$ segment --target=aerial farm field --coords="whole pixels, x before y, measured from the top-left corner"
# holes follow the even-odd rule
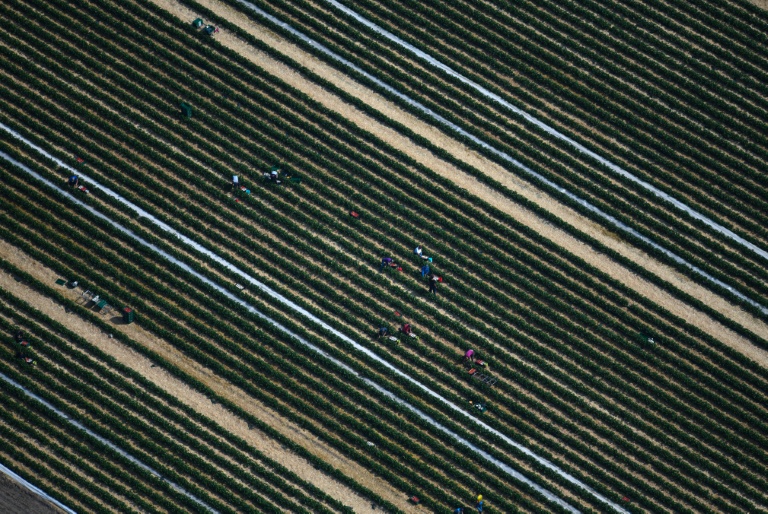
[[[0,462],[59,503],[50,512],[454,512],[457,507],[483,512],[768,513],[768,49],[768,17],[758,1],[539,2],[339,0],[6,0],[0,10],[13,27],[0,35],[0,256]],[[1,489],[24,511],[26,499],[11,482]]]

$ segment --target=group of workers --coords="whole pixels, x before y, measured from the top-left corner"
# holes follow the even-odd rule
[[[281,184],[282,182],[280,179],[280,169],[276,167],[272,167],[271,171],[263,173],[263,177],[267,180],[272,182],[276,184]],[[236,175],[232,175],[231,187],[236,190],[240,188],[241,184],[240,181],[240,177]],[[287,174],[286,177],[290,177]]]
[[[398,328],[398,331],[406,335],[411,337],[415,337],[413,330],[410,324],[406,322]],[[378,338],[385,337],[389,334],[389,329],[385,326],[381,326],[378,331]]]
[[[421,277],[426,278],[429,288],[428,292],[435,295],[437,294],[438,284],[442,282],[442,278],[436,275],[430,268],[430,263],[432,263],[433,259],[423,254],[423,248],[419,245],[414,250],[414,255],[421,260],[426,261],[421,268]],[[381,271],[387,268],[394,268],[402,272],[402,268],[390,257],[386,257],[382,259],[380,266],[380,271]]]
[[[414,250],[414,255],[421,260],[426,261],[421,268],[421,274],[422,278],[426,277],[429,285],[429,293],[437,294],[438,284],[442,282],[442,278],[433,273],[429,265],[434,259],[424,255],[422,247],[419,244]],[[401,269],[391,257],[386,257],[381,260],[380,271],[388,267]],[[469,348],[464,355],[464,361],[470,364],[477,362],[480,363],[483,361],[476,361],[475,356],[475,351]],[[482,514],[484,506],[483,495],[478,495],[475,508],[478,513]],[[412,329],[410,323],[404,323],[398,330],[407,335],[412,335]],[[389,332],[387,327],[380,327],[378,333],[379,338],[387,336]],[[454,514],[465,514],[469,508],[460,507],[454,510]],[[479,404],[482,410],[484,406]]]
[[[419,244],[414,250],[414,255],[421,260],[426,261],[421,268],[421,274],[422,278],[426,277],[429,285],[429,293],[437,294],[438,284],[442,282],[442,278],[433,273],[429,264],[434,260],[430,257],[424,255],[422,247]],[[380,271],[388,267],[396,268],[400,269],[391,257],[386,257],[381,260]],[[475,358],[475,351],[469,348],[464,355],[464,361],[471,364],[477,362]],[[476,511],[482,514],[484,503],[482,495],[478,495],[475,507]],[[404,323],[398,331],[408,335],[412,335],[412,329],[409,323]],[[388,335],[388,329],[380,326],[378,334],[380,338]],[[470,508],[460,507],[454,510],[454,514],[465,514]]]
[[[442,282],[441,278],[432,272],[429,265],[433,260],[432,258],[425,255],[424,256],[422,248],[419,244],[414,250],[414,255],[421,260],[428,261],[421,267],[421,274],[422,278],[426,277],[429,288],[429,293],[436,295],[437,293],[438,284]]]

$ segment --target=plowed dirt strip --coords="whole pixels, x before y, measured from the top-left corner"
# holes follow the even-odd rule
[[[371,132],[405,154],[533,229],[617,280],[764,366],[768,367],[768,354],[714,320],[629,271],[606,256],[599,254],[569,234],[555,227],[449,164],[436,157],[404,136],[374,120],[285,65],[276,61],[223,30],[216,37],[221,44],[237,52],[327,107],[341,114],[362,128]],[[511,190],[532,201],[609,247],[764,338],[768,338],[768,325],[623,241],[615,235],[514,176],[502,167],[488,160],[431,126],[403,111],[393,104],[260,25],[241,13],[215,0],[199,0],[200,4],[245,30],[250,34],[293,59],[346,92],[364,101],[390,118],[399,122],[465,162],[484,172]],[[152,0],[185,22],[197,18],[198,14],[174,0]]]
[[[14,294],[125,365],[133,369],[202,415],[216,422],[227,432],[237,435],[271,459],[280,463],[300,477],[358,512],[369,512],[372,504],[352,490],[313,468],[310,463],[282,447],[257,429],[249,429],[247,423],[182,382],[144,356],[110,338],[99,329],[78,316],[66,313],[62,306],[15,280],[7,273],[0,273],[0,287]],[[257,402],[244,392],[182,354],[164,341],[160,340],[136,325],[123,325],[118,315],[109,320],[114,326],[115,333],[121,332],[160,355],[187,374],[204,383],[215,392],[261,420],[323,460],[402,510],[427,512],[407,502],[407,494],[395,489],[357,464],[347,459],[312,435]],[[0,240],[0,256],[19,268],[45,283],[53,284],[60,276],[5,241]],[[82,291],[62,289],[62,293],[76,299]]]
[[[4,512],[31,513],[40,514],[66,514],[73,511],[67,511],[58,507],[41,496],[20,484],[20,483],[3,473],[0,473],[0,504]]]

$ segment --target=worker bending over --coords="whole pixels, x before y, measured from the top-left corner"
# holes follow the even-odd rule
[[[417,246],[414,250],[414,254],[419,258],[425,260],[429,259],[431,263],[431,259],[428,256],[424,255],[421,246]]]
[[[432,273],[431,272],[428,276],[429,289],[429,293],[432,293],[436,295],[437,291],[437,286],[440,278]]]

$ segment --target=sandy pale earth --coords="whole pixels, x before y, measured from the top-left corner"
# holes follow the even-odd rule
[[[555,242],[569,252],[583,259],[615,279],[764,366],[768,366],[768,353],[691,306],[673,297],[570,235],[547,222],[414,143],[409,139],[374,120],[285,65],[274,60],[223,29],[216,37],[219,42],[251,60],[267,71],[331,109],[336,111],[422,164]],[[342,73],[325,64],[234,9],[216,0],[199,0],[202,5],[301,64],[346,92],[358,98],[464,161],[487,174],[505,186],[551,212],[575,227],[687,293],[739,323],[763,338],[768,338],[768,325],[748,313],[628,244],[601,226],[587,219],[517,177],[502,167],[486,159],[432,126],[414,117]],[[184,21],[195,19],[198,14],[173,0],[152,0]]]
[[[0,472],[0,512],[3,514],[64,514],[66,511],[49,502],[36,493],[28,489],[10,477]],[[57,497],[56,501],[61,501]]]
[[[75,314],[66,312],[64,306],[18,282],[9,274],[0,272],[0,287],[12,293],[108,354],[154,383],[201,415],[219,424],[223,429],[240,437],[266,456],[282,465],[357,512],[371,512],[371,502],[315,468],[307,461],[286,449],[263,433],[255,429],[249,429],[246,422],[187,385],[147,358],[115,340],[110,338],[97,327]],[[399,508],[418,512],[424,510],[408,503],[406,493],[397,490],[356,463],[346,458],[314,436],[253,399],[245,392],[227,382],[160,339],[135,324],[124,325],[119,317],[109,315],[104,319],[114,326],[115,333],[120,332],[157,353],[184,372],[205,383],[219,395],[235,404],[341,471]],[[4,241],[0,239],[0,257],[43,282],[55,287],[55,280],[62,277]],[[62,287],[61,292],[75,300],[83,293],[79,288],[71,290]]]

